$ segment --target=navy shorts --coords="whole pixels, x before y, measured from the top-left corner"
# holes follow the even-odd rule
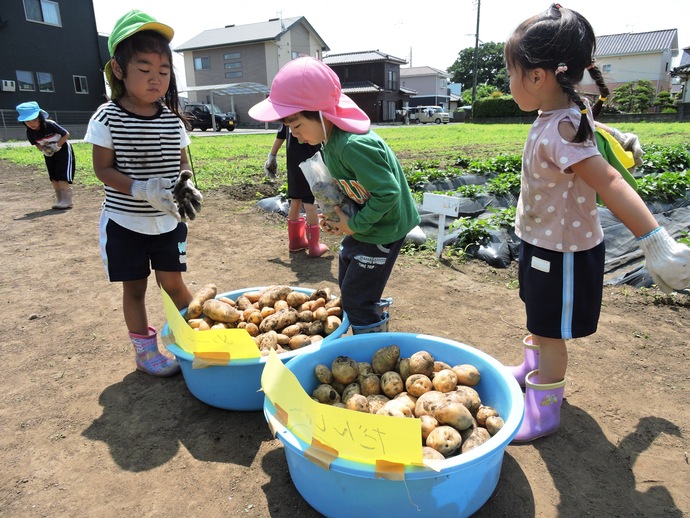
[[[596,331],[602,302],[605,247],[603,242],[592,249],[580,252],[559,252],[543,249],[522,241],[520,245],[519,260],[519,272],[520,298],[525,302],[528,331],[536,335],[551,338],[569,339],[591,335]]]
[[[59,151],[49,157],[44,157],[50,180],[53,181],[65,181],[72,185],[76,166],[74,154],[72,147],[67,141]]]
[[[352,325],[361,326],[375,323],[381,319],[381,312],[377,303],[379,302],[406,237],[392,243],[384,245],[371,244],[358,241],[351,236],[347,236],[342,240],[339,256],[339,284],[343,309],[347,314]]]
[[[125,228],[109,219],[103,218],[102,222],[100,239],[102,256],[106,273],[111,282],[133,281],[148,278],[152,270],[171,272],[183,272],[187,271],[186,254],[187,224],[180,222],[173,231],[158,235],[150,235],[138,233]]]

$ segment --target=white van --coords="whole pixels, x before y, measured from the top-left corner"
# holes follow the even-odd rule
[[[410,122],[417,124],[422,123],[427,124],[425,123],[447,124],[450,119],[449,113],[444,111],[442,107],[438,106],[418,106],[410,108]]]

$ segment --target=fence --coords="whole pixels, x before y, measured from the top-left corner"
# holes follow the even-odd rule
[[[68,111],[56,111],[49,114],[50,118],[68,130],[70,134],[70,139],[75,140],[82,139],[85,135],[89,120],[93,113],[92,111]],[[26,140],[26,128],[24,124],[17,121],[17,112],[14,110],[0,110],[0,141],[5,141],[18,140],[22,141]]]

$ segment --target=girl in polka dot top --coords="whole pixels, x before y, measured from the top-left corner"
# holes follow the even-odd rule
[[[523,111],[540,113],[530,130],[524,149],[520,196],[517,207],[516,232],[521,239],[519,261],[520,298],[525,302],[528,328],[532,340],[525,340],[525,360],[521,366],[509,368],[520,384],[526,387],[525,419],[513,442],[526,442],[556,432],[560,425],[560,415],[568,358],[565,340],[590,335],[596,331],[602,299],[604,263],[604,240],[597,209],[597,195],[635,237],[646,258],[646,267],[659,288],[666,292],[687,287],[690,282],[690,249],[674,240],[657,222],[640,197],[599,153],[595,142],[592,108],[575,90],[587,70],[602,94],[595,108],[599,107],[609,92],[594,61],[595,35],[590,23],[577,12],[553,4],[548,10],[530,18],[518,26],[504,46],[512,96]]]

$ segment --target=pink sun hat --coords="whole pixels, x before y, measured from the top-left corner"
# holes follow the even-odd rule
[[[337,74],[323,62],[311,57],[300,57],[289,62],[281,68],[273,80],[268,98],[253,106],[248,113],[253,119],[269,122],[279,120],[302,111],[320,111],[325,118],[344,131],[360,134],[366,133],[370,126],[370,119],[348,96],[342,93],[341,85]]]

